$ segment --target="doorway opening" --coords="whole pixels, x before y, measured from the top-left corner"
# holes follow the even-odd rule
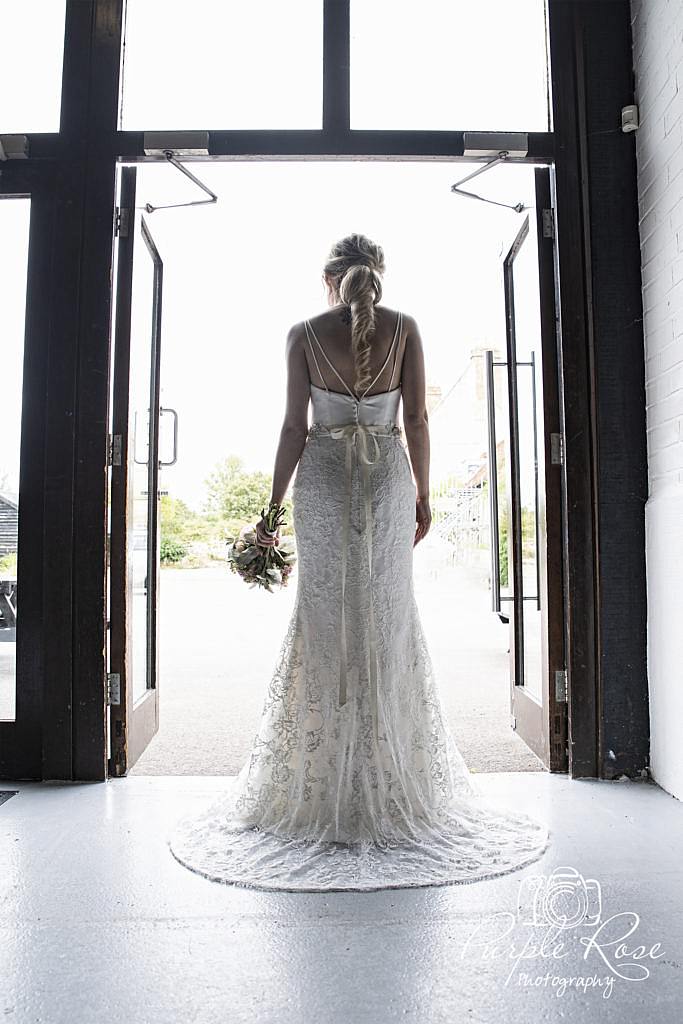
[[[387,259],[382,303],[416,316],[424,339],[430,427],[432,529],[413,555],[415,590],[444,709],[460,750],[472,772],[563,770],[563,627],[558,479],[548,477],[558,405],[551,231],[536,230],[551,207],[548,169],[513,163],[488,171],[480,191],[494,201],[523,204],[523,212],[454,195],[450,185],[469,171],[461,162],[335,161],[230,162],[202,165],[202,179],[219,198],[216,204],[145,212],[145,208],[195,200],[193,185],[161,164],[122,168],[117,207],[134,210],[119,237],[112,400],[110,681],[124,690],[112,705],[109,735],[110,773],[235,775],[251,749],[267,687],[294,602],[297,572],[275,597],[248,588],[227,569],[225,544],[241,525],[256,521],[267,498],[284,403],[284,341],[289,325],[326,308],[320,268],[333,241],[359,230],[382,244]],[[550,263],[538,244],[545,236],[550,244]]]

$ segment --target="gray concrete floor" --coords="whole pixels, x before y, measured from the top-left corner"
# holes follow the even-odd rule
[[[216,797],[225,780],[208,777],[130,777],[99,784],[4,783],[0,788],[20,791],[0,806],[0,1015],[16,1024],[80,1024],[116,1020],[132,1024],[301,1024],[453,1024],[463,1020],[480,1024],[549,1024],[594,1022],[677,1024],[683,1019],[683,806],[652,783],[575,781],[541,772],[479,775],[488,798],[513,805],[548,820],[552,844],[540,860],[514,873],[474,884],[369,893],[294,894],[257,892],[212,882],[181,867],[164,844],[174,821]],[[548,896],[558,889],[550,874],[559,867],[575,869],[584,878],[589,913],[601,898],[601,954],[580,941],[600,928],[583,919],[541,947],[549,927],[527,922],[531,904],[525,893],[532,878],[540,878]],[[633,929],[627,947],[643,946],[649,953],[639,960],[618,955],[616,941]]]
[[[236,774],[247,757],[257,730],[266,690],[295,600],[296,572],[285,591],[273,595],[251,589],[222,566],[210,569],[162,570],[160,601],[161,631],[160,730],[130,773],[157,775]],[[508,629],[491,610],[485,568],[465,567],[449,568],[437,539],[428,536],[414,551],[414,582],[420,615],[430,647],[440,694],[459,748],[472,772],[544,770],[540,762],[510,726],[508,655]]]

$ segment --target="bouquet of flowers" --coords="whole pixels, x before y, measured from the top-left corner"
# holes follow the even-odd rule
[[[255,526],[245,526],[240,531],[238,537],[229,543],[228,558],[231,570],[236,573],[253,587],[260,586],[271,592],[277,587],[285,587],[296,559],[293,547],[285,544],[266,546],[257,543]],[[267,512],[262,508],[262,518],[266,524],[269,533],[275,534],[279,526],[283,525],[284,507],[273,504]]]

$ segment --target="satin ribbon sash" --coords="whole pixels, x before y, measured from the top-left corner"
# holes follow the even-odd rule
[[[311,425],[311,431],[320,430],[334,439],[346,441],[345,462],[345,490],[342,534],[340,660],[339,705],[344,706],[347,700],[348,646],[346,631],[345,597],[353,460],[354,454],[359,459],[361,471],[369,578],[369,659],[370,703],[372,715],[374,740],[378,744],[378,714],[377,681],[379,673],[377,639],[372,587],[372,512],[369,468],[378,461],[381,452],[375,435],[395,435],[401,437],[401,427],[397,424],[366,424],[354,422],[336,426],[327,425],[317,422]],[[373,458],[369,453],[370,441],[373,446]]]

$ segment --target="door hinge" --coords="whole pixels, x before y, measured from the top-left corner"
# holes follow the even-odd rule
[[[568,697],[568,675],[566,669],[562,669],[555,672],[555,699],[556,703],[567,703]]]
[[[511,714],[510,719],[511,728],[516,731],[516,716],[513,714]]]
[[[119,673],[107,673],[107,705],[119,705],[121,701],[121,678]]]
[[[564,465],[564,438],[562,433],[551,433],[550,437],[551,445],[551,465]]]
[[[108,465],[121,467],[122,461],[122,434],[116,434],[114,435],[109,435],[108,462]]]
[[[544,208],[542,211],[542,223],[543,237],[554,239],[555,237],[555,227],[554,208]]]
[[[128,237],[129,232],[130,214],[130,209],[116,207],[115,235],[121,237]]]

